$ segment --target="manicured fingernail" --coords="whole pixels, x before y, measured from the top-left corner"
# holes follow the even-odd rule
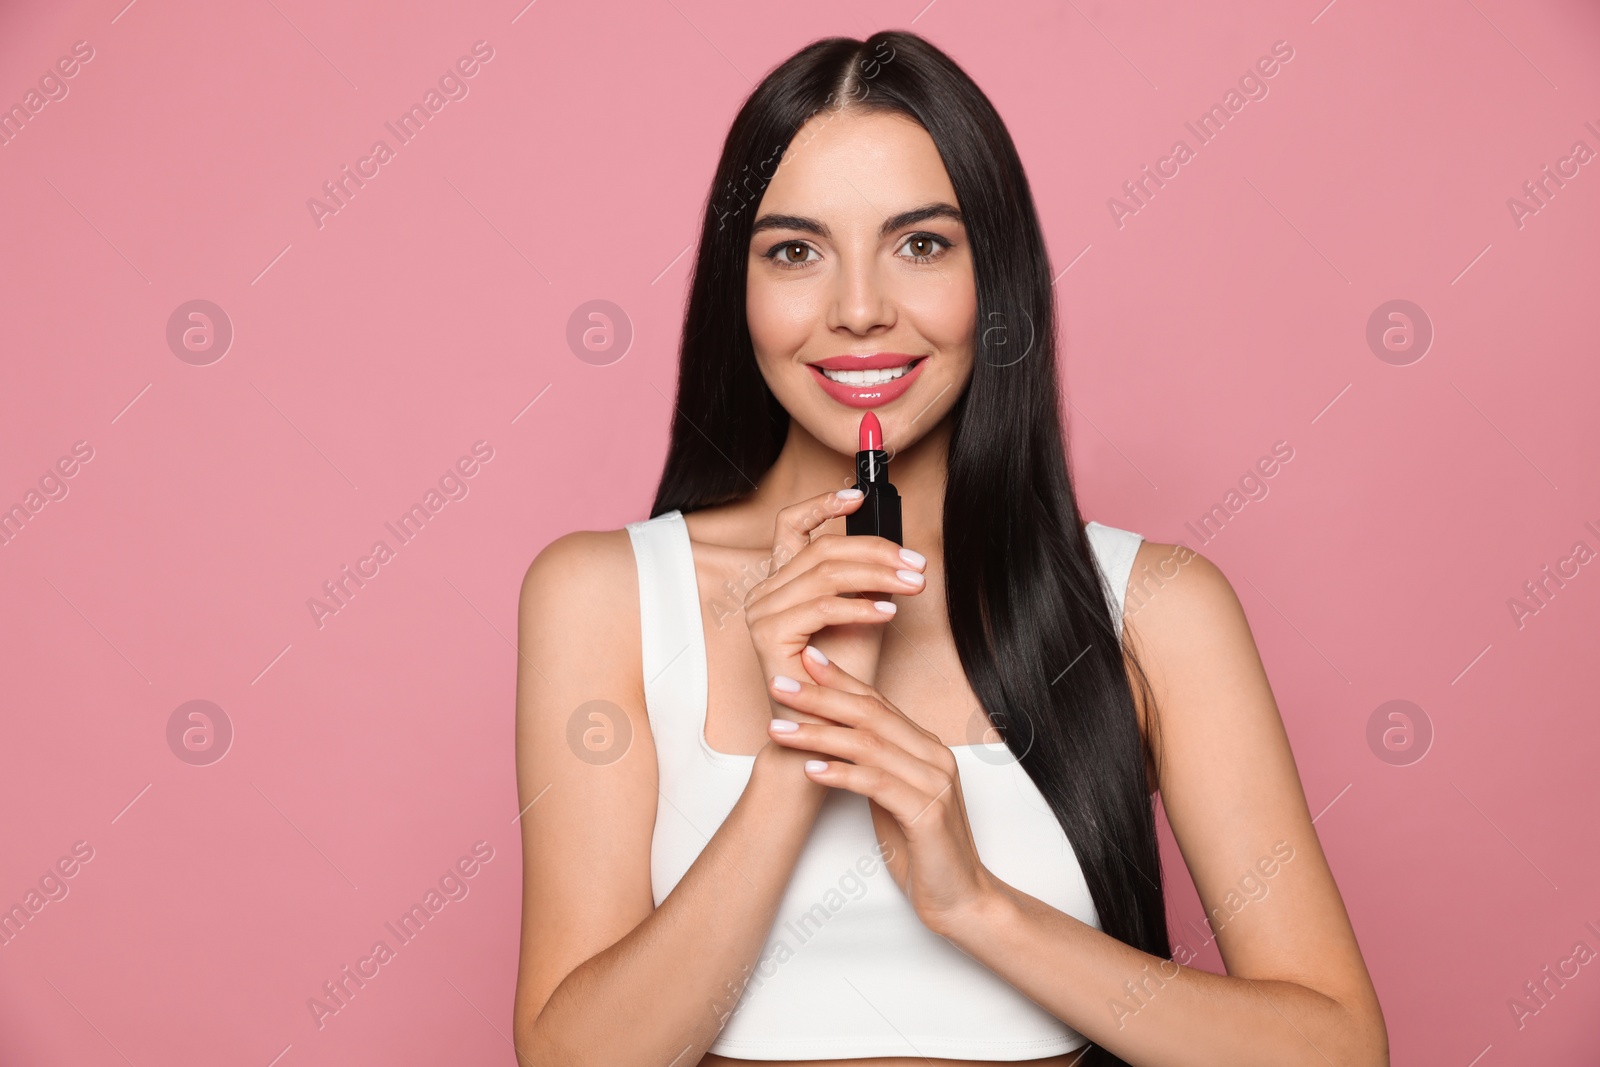
[[[863,495],[863,491],[856,488],[847,488],[836,492],[836,498],[843,501],[855,500]]]
[[[826,761],[816,760],[807,760],[804,766],[806,771],[814,773],[824,772],[828,769],[828,765]]]
[[[879,611],[885,614],[893,615],[897,611],[897,607],[892,601],[877,601],[873,604]]]
[[[799,725],[796,721],[779,718],[773,718],[770,722],[769,727],[771,731],[779,733],[792,733],[798,730]]]
[[[899,554],[904,561],[912,566],[920,569],[924,567],[926,563],[926,558],[921,554],[907,548],[901,548]]]
[[[915,571],[901,569],[896,572],[897,576],[903,581],[915,586],[921,586],[924,581],[924,576]]]
[[[801,687],[799,682],[786,676],[780,675],[776,675],[773,679],[772,684],[775,689],[787,692],[798,692]]]
[[[828,665],[829,661],[825,654],[819,649],[809,645],[805,647],[804,652],[807,656],[820,665]]]

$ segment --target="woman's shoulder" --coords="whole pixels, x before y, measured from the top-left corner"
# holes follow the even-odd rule
[[[1213,581],[1222,574],[1210,560],[1182,543],[1169,543],[1152,540],[1135,531],[1090,520],[1083,524],[1084,532],[1101,561],[1114,565],[1109,569],[1121,571],[1121,577],[1131,579],[1134,573],[1153,570],[1163,572],[1164,577],[1175,577],[1179,569],[1189,564],[1199,564],[1197,570],[1206,572]]]
[[[1191,639],[1197,632],[1213,633],[1244,615],[1236,591],[1222,570],[1211,559],[1181,542],[1169,543],[1140,538],[1127,566],[1124,622],[1154,658],[1191,655],[1195,645]]]
[[[570,582],[576,580],[616,583],[628,573],[622,564],[632,565],[631,535],[628,526],[613,530],[577,530],[558,536],[537,553],[527,569],[525,583],[531,578],[537,582],[550,583]]]
[[[519,619],[525,628],[538,630],[567,647],[583,647],[595,642],[637,641],[638,595],[635,559],[628,527],[612,530],[577,530],[558,536],[537,553],[524,574],[519,601]]]
[[[1215,562],[1181,542],[1167,543],[1146,538],[1137,532],[1092,521],[1085,524],[1085,532],[1104,571],[1120,596],[1123,623],[1144,631],[1147,639],[1154,630],[1163,629],[1176,636],[1195,626],[1207,625],[1238,610],[1238,600],[1232,585]]]

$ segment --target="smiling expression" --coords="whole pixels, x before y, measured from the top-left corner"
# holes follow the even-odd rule
[[[933,140],[921,126],[900,114],[845,111],[814,117],[796,135],[758,205],[749,252],[746,313],[757,361],[766,383],[791,417],[820,441],[842,453],[854,453],[861,409],[873,408],[883,424],[887,446],[901,452],[946,417],[971,375],[976,302],[972,257],[956,196]]]

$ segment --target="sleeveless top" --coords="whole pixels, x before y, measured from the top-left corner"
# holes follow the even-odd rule
[[[729,1057],[764,1060],[913,1056],[1009,1061],[1041,1058],[1079,1048],[1088,1040],[922,923],[885,865],[865,796],[830,788],[790,879],[772,926],[738,1002],[716,1006],[728,1018],[709,1052]],[[687,526],[679,510],[627,525],[638,568],[646,706],[657,755],[659,794],[651,848],[653,902],[660,906],[726,818],[748,784],[755,756],[713,751],[705,736],[708,671],[700,596]],[[1003,742],[953,746],[976,848],[984,865],[1003,881],[1098,929],[1098,916],[1073,849],[1045,799]],[[1092,522],[1086,528],[1120,636],[1123,596],[1141,535]]]

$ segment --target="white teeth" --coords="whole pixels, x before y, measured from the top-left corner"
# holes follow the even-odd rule
[[[858,386],[878,384],[896,379],[908,372],[910,364],[897,367],[853,371],[818,368],[823,375],[836,382]]]

